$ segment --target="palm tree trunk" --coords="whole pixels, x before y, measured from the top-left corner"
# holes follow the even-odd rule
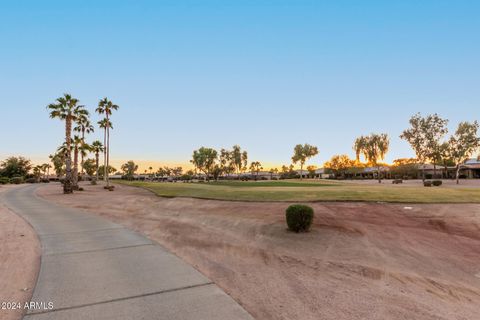
[[[74,190],[78,190],[78,145],[75,145],[74,152],[73,172],[73,178],[72,187]]]
[[[300,178],[300,180],[303,180],[303,163],[301,163]]]
[[[81,173],[83,177],[84,174],[84,155],[82,151],[81,156]],[[82,131],[82,144],[85,144],[85,128],[83,128]]]
[[[98,150],[95,154],[96,160],[96,181],[98,181],[99,173],[99,153]]]
[[[105,126],[104,133],[104,151],[103,149],[104,157],[104,172],[103,179],[105,183],[106,181],[107,171],[106,154],[107,150],[106,141],[106,132],[107,128]]]
[[[377,167],[378,177],[378,182],[381,183],[381,175],[380,166]]]
[[[109,154],[110,150],[109,145],[109,126],[107,126],[107,178],[106,176],[107,188],[109,185]],[[107,118],[108,120],[108,115]]]
[[[72,184],[71,160],[71,149],[70,151],[71,143],[71,128],[72,122],[71,124],[72,119],[68,116],[67,115],[66,122],[66,145],[67,147],[65,163],[66,166],[65,179],[63,187],[64,191],[64,194],[68,194],[73,193]]]

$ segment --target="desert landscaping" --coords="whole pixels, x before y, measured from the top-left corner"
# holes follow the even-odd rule
[[[87,186],[85,191],[71,196],[62,195],[57,184],[38,188],[37,195],[64,206],[75,207],[99,215],[145,234],[193,266],[215,282],[257,319],[476,319],[480,302],[480,210],[476,204],[425,204],[345,203],[325,202],[309,204],[315,209],[315,219],[311,232],[298,234],[287,231],[284,218],[285,203],[224,201],[158,197],[146,190],[116,184],[116,192],[103,192],[101,186]]]
[[[296,0],[268,1],[25,1],[0,2],[2,93],[0,97],[0,281],[0,320],[480,320],[480,68],[479,59],[480,1],[328,1]]]

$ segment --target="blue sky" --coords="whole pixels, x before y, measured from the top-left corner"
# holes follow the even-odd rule
[[[398,138],[412,114],[436,112],[450,120],[451,132],[459,121],[480,119],[480,1],[284,1],[0,1],[0,89],[0,107],[2,123],[0,127],[0,159],[10,155],[24,155],[41,162],[62,142],[63,128],[60,122],[49,119],[45,106],[63,93],[70,92],[93,111],[100,98],[107,96],[122,108],[113,116],[112,157],[116,162],[131,159],[147,164],[187,164],[193,150],[201,146],[226,147],[239,144],[250,152],[250,160],[258,160],[267,165],[289,163],[294,144],[307,142],[318,146],[321,154],[310,162],[319,166],[334,154],[345,153],[353,155],[351,147],[356,136],[373,132],[387,132],[391,137],[391,150],[386,161],[413,155],[407,143]],[[101,137],[99,130],[92,138]]]

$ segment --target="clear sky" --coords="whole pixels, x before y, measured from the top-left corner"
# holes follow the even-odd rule
[[[413,155],[407,143],[398,138],[413,113],[436,113],[449,119],[452,132],[458,121],[480,119],[480,1],[451,0],[355,1],[252,0],[194,1],[0,1],[0,159],[10,155],[24,155],[37,162],[44,161],[62,142],[64,131],[60,121],[49,119],[45,106],[66,91],[71,93],[93,112],[100,98],[107,96],[122,108],[113,116],[111,151],[114,164],[131,159],[146,164],[187,164],[193,150],[201,146],[230,147],[237,143],[249,151],[250,160],[258,160],[267,165],[289,164],[293,147],[297,142],[318,145],[321,154],[309,162],[319,166],[334,154],[345,153],[353,155],[351,144],[358,135],[386,131],[391,137],[391,150],[386,161]],[[91,139],[102,135],[99,130]]]

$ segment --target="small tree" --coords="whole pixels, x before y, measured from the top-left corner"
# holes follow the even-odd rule
[[[109,175],[114,173],[117,172],[117,169],[112,166],[109,165],[108,168],[108,170],[106,170],[104,165],[100,165],[98,171],[99,173],[102,178],[103,178],[104,171],[105,172]]]
[[[35,181],[35,182],[39,182],[41,177],[42,167],[41,165],[37,165],[33,167],[33,174]]]
[[[55,173],[58,178],[64,175],[65,173],[65,162],[63,154],[60,152],[58,152],[52,155],[49,155],[50,160],[53,164],[53,166]]]
[[[381,184],[381,178],[380,161],[383,160],[389,148],[389,139],[387,134],[383,133],[384,134],[371,134],[368,136],[362,136],[356,139],[354,144],[354,148],[356,156],[358,162],[361,154],[363,154],[364,158],[369,163],[374,167],[377,167],[378,181]]]
[[[258,180],[258,176],[259,172],[264,168],[261,165],[261,163],[257,161],[255,161],[250,164],[250,168],[252,175],[255,174],[255,180]]]
[[[422,180],[425,180],[425,162],[428,160],[432,161],[434,165],[434,174],[436,174],[436,164],[441,155],[441,140],[448,132],[447,128],[448,120],[443,119],[436,114],[429,115],[423,118],[419,112],[409,119],[410,128],[403,131],[399,138],[405,139],[411,146],[415,153],[417,158],[423,164],[422,176]]]
[[[312,146],[308,144],[304,144],[304,145],[299,144],[295,146],[294,150],[294,154],[292,157],[292,162],[295,164],[299,162],[301,167],[300,172],[300,179],[304,178],[303,177],[303,167],[306,161],[310,158],[316,156],[319,152],[317,147],[316,146]]]
[[[52,166],[50,164],[46,163],[42,164],[41,166],[43,174],[43,178],[46,179],[50,178],[49,177],[49,171],[51,167],[52,169]]]
[[[278,173],[278,169],[276,168],[272,168],[269,170],[270,176],[270,180],[273,180],[273,174],[274,174]]]
[[[217,151],[211,148],[202,147],[199,149],[194,151],[191,162],[199,171],[204,172],[206,176],[206,180],[209,181],[209,176],[213,171],[215,167],[216,161],[218,156]]]
[[[314,178],[315,177],[315,173],[317,168],[315,165],[308,165],[310,166],[306,166],[308,167],[306,168],[309,173],[310,178]]]
[[[244,172],[246,170],[248,161],[248,156],[247,151],[242,151],[240,146],[238,145],[234,145],[229,158],[230,158],[231,165],[237,173],[238,177],[239,180],[240,178],[240,173]]]
[[[86,159],[83,164],[84,170],[88,176],[95,178],[95,177],[97,170],[97,164],[95,159]]]
[[[132,180],[135,173],[138,169],[138,165],[135,164],[134,161],[128,161],[128,162],[122,165],[121,168],[121,169],[128,180]]]
[[[183,172],[183,168],[179,166],[177,167],[175,167],[171,168],[171,173],[173,176],[173,177],[177,178],[181,176]]]
[[[15,176],[20,176],[25,177],[29,171],[32,167],[30,160],[23,157],[10,157],[0,163],[0,176],[11,178]]]
[[[473,153],[479,148],[480,144],[480,139],[478,136],[478,131],[479,125],[476,120],[472,123],[466,122],[461,122],[458,127],[454,135],[449,139],[450,151],[451,159],[455,162],[456,168],[456,183],[459,184],[459,172],[463,163],[470,158]]]
[[[352,167],[355,166],[355,160],[350,159],[348,155],[334,155],[329,161],[325,162],[324,167],[332,170],[336,175],[340,175],[344,178],[347,170]]]

